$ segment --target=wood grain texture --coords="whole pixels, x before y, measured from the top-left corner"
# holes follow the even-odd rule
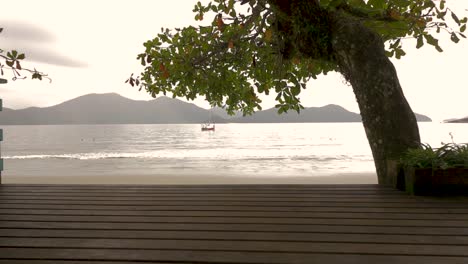
[[[310,263],[468,263],[468,197],[441,198],[429,197],[413,197],[389,188],[373,185],[195,185],[188,186],[107,185],[0,185],[0,263],[64,264],[119,263]]]

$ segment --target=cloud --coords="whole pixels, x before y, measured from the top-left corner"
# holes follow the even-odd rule
[[[31,61],[36,62],[60,66],[80,68],[89,66],[85,63],[80,61],[61,54],[54,51],[49,50],[46,48],[42,48],[38,44],[37,46],[20,44],[16,44],[9,42],[7,44],[7,49],[15,49],[22,53],[25,53],[27,62]]]
[[[47,42],[51,42],[55,41],[55,36],[48,31],[44,29],[31,24],[26,23],[18,21],[0,21],[0,27],[3,28],[2,36],[8,39],[22,41]]]
[[[14,49],[26,54],[27,61],[32,61],[60,66],[71,67],[87,67],[87,64],[78,60],[72,58],[66,55],[61,54],[54,50],[50,50],[50,47],[55,45],[51,45],[57,39],[52,33],[44,29],[34,25],[19,21],[0,21],[0,28],[3,28],[3,32],[0,35],[0,39],[2,40],[0,49],[9,50]]]

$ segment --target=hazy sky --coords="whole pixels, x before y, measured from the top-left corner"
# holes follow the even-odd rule
[[[114,92],[133,99],[147,100],[152,99],[149,95],[125,84],[125,79],[132,73],[139,73],[142,69],[135,56],[143,50],[142,43],[159,33],[161,27],[182,27],[194,23],[192,10],[196,0],[65,0],[16,0],[2,2],[2,13],[0,25],[5,30],[0,36],[0,47],[4,49],[15,48],[26,53],[28,61],[23,66],[35,67],[47,73],[53,78],[53,82],[31,80],[11,82],[0,86],[0,96],[4,101],[5,106],[17,109],[32,106],[50,106],[84,94]],[[440,53],[429,47],[418,50],[414,48],[415,44],[411,39],[405,42],[408,55],[402,59],[394,62],[405,94],[414,111],[428,115],[437,121],[447,118],[468,116],[467,100],[468,96],[468,40],[463,40],[457,45],[451,43],[445,34],[442,46],[446,52]],[[338,104],[352,111],[359,112],[352,90],[338,74],[330,74],[309,82],[307,90],[301,93],[301,100],[304,106],[320,106],[328,104]],[[448,4],[461,16],[468,16],[468,0],[448,0]],[[275,104],[273,98],[264,98],[264,108],[271,107]],[[198,99],[195,103],[206,108],[208,104]]]

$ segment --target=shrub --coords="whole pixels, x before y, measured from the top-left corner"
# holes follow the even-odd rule
[[[468,144],[463,144],[450,143],[442,145],[440,148],[433,148],[428,144],[421,144],[420,148],[408,150],[406,154],[402,158],[400,163],[404,166],[408,166],[418,168],[446,169],[451,168],[468,168]]]

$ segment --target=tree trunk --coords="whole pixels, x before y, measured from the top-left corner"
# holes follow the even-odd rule
[[[385,54],[383,40],[374,32],[364,26],[359,22],[337,12],[332,19],[332,46],[333,52],[342,73],[352,86],[359,106],[366,134],[372,151],[378,177],[379,184],[397,186],[398,162],[403,153],[409,148],[418,147],[420,142],[419,132],[415,116],[403,94],[394,66]]]

